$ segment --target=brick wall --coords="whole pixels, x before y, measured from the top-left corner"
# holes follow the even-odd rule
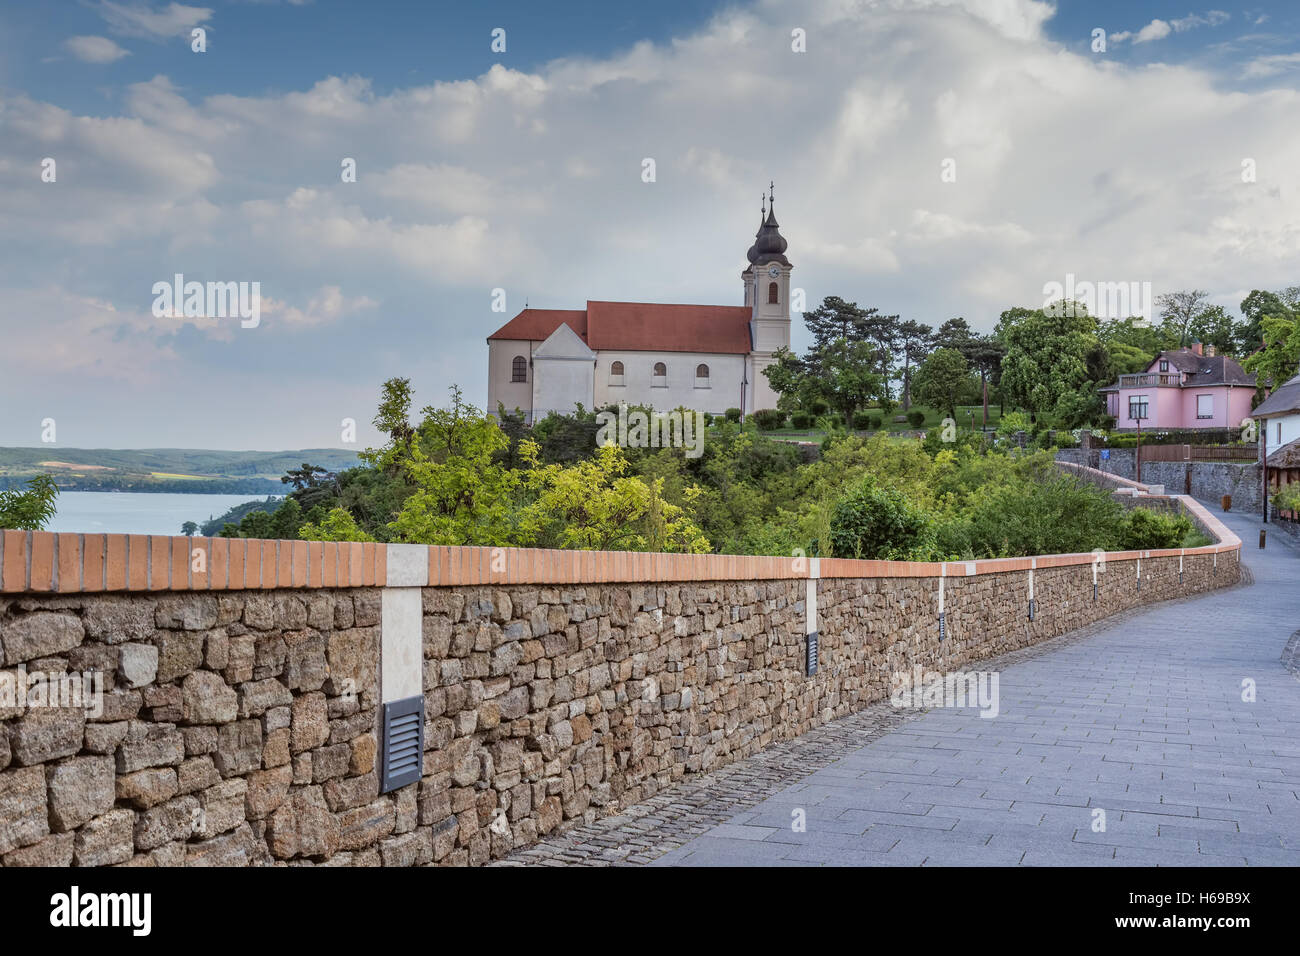
[[[1107,555],[1094,601],[1092,554],[942,564],[249,541],[7,532],[0,536],[0,684],[40,675],[66,688],[80,675],[104,692],[88,700],[0,700],[0,864],[15,865],[479,864],[565,825],[637,801],[692,773],[707,771],[888,696],[891,673],[915,667],[949,671],[1065,632],[1133,606],[1235,583],[1240,542],[1194,501],[1171,499],[1219,539],[1206,549]],[[381,794],[378,755],[382,706],[400,687],[415,687],[425,704],[423,769],[419,782]],[[807,631],[816,621],[821,666],[806,676]],[[396,593],[418,597],[414,618],[396,615]]]

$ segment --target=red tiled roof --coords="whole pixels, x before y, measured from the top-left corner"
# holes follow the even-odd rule
[[[583,310],[559,310],[525,309],[490,336],[489,340],[496,339],[544,341],[562,324],[568,324],[585,342],[587,338],[587,312]]]
[[[586,311],[526,309],[488,338],[543,341],[562,323],[567,323],[594,350],[695,352],[701,353],[748,354],[751,350],[749,324],[753,310],[745,306],[724,306],[588,301]]]

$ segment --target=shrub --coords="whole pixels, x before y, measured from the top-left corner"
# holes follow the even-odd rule
[[[918,560],[930,557],[934,547],[934,531],[926,513],[913,505],[897,490],[878,485],[869,475],[855,490],[836,505],[833,511],[830,525],[833,556],[847,558],[906,560]]]
[[[1015,479],[985,490],[975,497],[968,519],[971,550],[976,557],[1011,557],[1042,554],[1087,552],[1095,549],[1113,550],[1117,547],[1124,518],[1123,507],[1106,491],[1069,476],[1034,475]]]
[[[829,405],[826,401],[818,399],[813,401],[807,410],[815,417],[826,414],[829,410]]]
[[[1120,549],[1127,550],[1162,549],[1179,547],[1193,529],[1193,522],[1186,515],[1159,512],[1144,508],[1133,508],[1125,517],[1120,530]]]
[[[925,421],[925,414],[918,410],[912,410],[907,413],[908,423],[914,428],[919,428],[923,426]]]
[[[1001,436],[1009,436],[1019,431],[1032,432],[1032,423],[1028,415],[1020,412],[1008,412],[1000,418],[997,428],[997,434]]]
[[[60,492],[52,476],[42,474],[34,477],[26,482],[27,490],[21,492],[15,489],[0,491],[0,528],[18,530],[41,530],[56,513],[55,500]]]
[[[1291,483],[1280,489],[1272,498],[1272,504],[1277,509],[1291,512],[1295,516],[1300,516],[1300,483]]]
[[[741,409],[733,407],[726,409],[725,414],[726,419],[734,423],[740,421],[742,414]]]
[[[796,412],[791,415],[791,424],[796,429],[809,429],[812,425],[812,416],[807,412]]]
[[[882,417],[874,415],[869,417],[868,422],[868,428],[872,430],[878,430],[882,427],[883,421]]]
[[[853,417],[853,427],[857,430],[866,430],[872,428],[871,423],[872,417],[864,412],[856,412]]]
[[[760,430],[770,431],[783,427],[785,420],[785,413],[774,409],[761,409],[754,412],[753,416]]]

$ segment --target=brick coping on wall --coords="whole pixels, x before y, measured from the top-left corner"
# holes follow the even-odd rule
[[[929,562],[721,555],[700,555],[340,542],[319,542],[148,535],[59,533],[5,530],[0,535],[0,593],[65,593],[247,590],[251,589],[664,582],[875,577],[938,577],[967,576],[1094,563],[1093,553],[945,562]],[[1196,548],[1106,553],[1107,560],[1221,553],[1240,549],[1241,540],[1193,498],[1179,495],[1148,497],[1179,503],[1218,543]]]

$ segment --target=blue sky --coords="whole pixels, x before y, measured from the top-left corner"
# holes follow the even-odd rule
[[[1250,288],[1300,284],[1299,31],[1294,3],[1182,6],[1157,3],[1012,0],[915,0],[706,3],[175,3],[86,0],[0,4],[0,334],[0,444],[35,445],[49,416],[63,446],[283,448],[339,444],[340,419],[356,418],[364,446],[380,381],[394,374],[412,377],[419,403],[440,403],[454,382],[477,404],[486,400],[486,336],[524,305],[577,309],[587,299],[739,303],[741,266],[756,223],[759,190],[773,178],[795,279],[812,303],[831,293],[936,325],[956,314],[987,330],[1004,307],[1038,304],[1044,283],[1066,278],[1151,282],[1155,293],[1199,285],[1232,311]],[[178,272],[199,280],[260,282],[267,306],[256,330],[230,322],[153,317],[151,285]],[[507,289],[508,315],[489,310],[494,288]],[[340,182],[342,158],[357,160],[358,182]],[[190,51],[193,27],[207,30],[207,52]],[[657,159],[657,182],[640,181],[644,157]],[[57,161],[57,182],[40,181],[42,159]],[[940,182],[939,164],[954,159],[958,181]],[[807,53],[790,49],[794,28],[807,31]],[[506,29],[506,52],[490,50],[493,28]],[[1106,52],[1092,50],[1094,28],[1107,31]]]

